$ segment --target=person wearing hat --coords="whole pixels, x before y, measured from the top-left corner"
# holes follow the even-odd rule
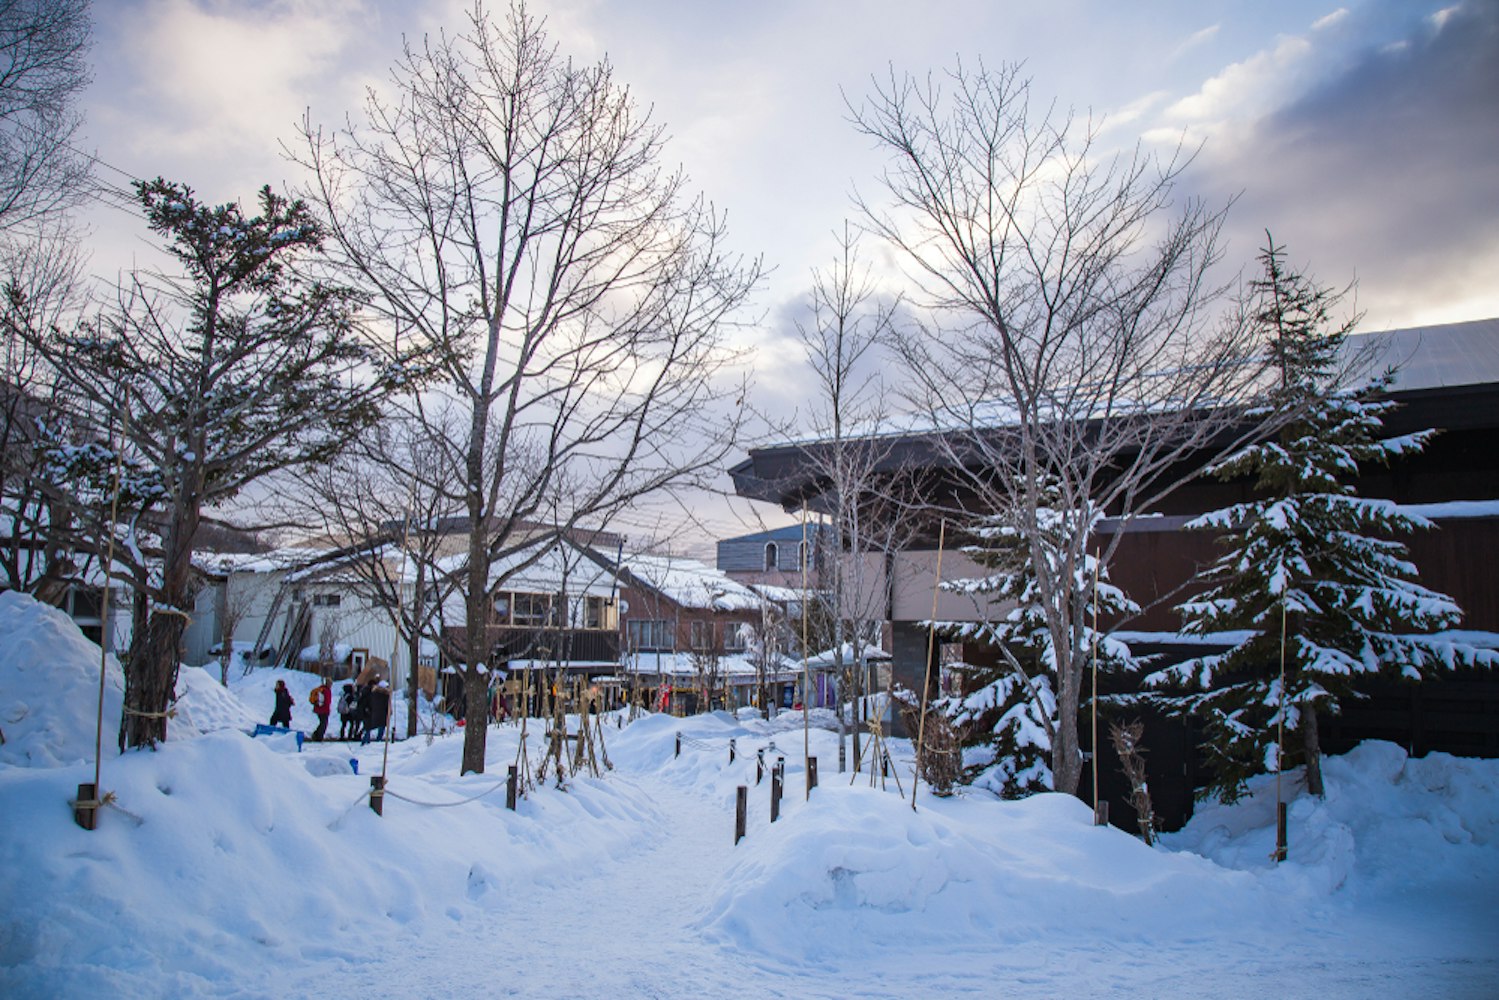
[[[388,683],[384,680],[380,680],[371,691],[369,710],[362,742],[366,744],[370,742],[373,730],[375,740],[384,741],[391,707],[391,694]]]

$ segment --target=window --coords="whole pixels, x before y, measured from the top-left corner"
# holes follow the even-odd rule
[[[500,625],[508,625],[511,621],[511,596],[507,593],[503,593],[496,598],[494,603],[495,613],[495,622]]]
[[[630,649],[636,651],[659,651],[668,652],[674,650],[674,645],[671,624],[668,620],[632,620],[627,622],[627,641]]]
[[[692,650],[705,651],[714,649],[714,623],[710,621],[692,620],[690,624],[690,641]]]
[[[525,593],[514,593],[512,603],[513,625],[534,627],[546,625],[550,607],[549,595]]]
[[[725,623],[723,643],[725,650],[735,652],[743,651],[746,647],[746,634],[747,627],[744,623],[736,622]]]
[[[769,542],[765,544],[764,555],[764,570],[774,570],[778,568],[778,548],[775,542]]]
[[[75,618],[92,619],[97,619],[101,616],[102,608],[102,591],[95,588],[82,588],[76,587],[71,590],[72,607],[71,616]]]
[[[594,596],[584,598],[582,627],[586,629],[607,629],[612,627],[611,602],[609,598]]]
[[[311,601],[312,606],[317,607],[324,607],[335,608],[341,606],[341,595],[337,594],[313,594]]]

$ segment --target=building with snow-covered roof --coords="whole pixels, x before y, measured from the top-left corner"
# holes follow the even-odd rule
[[[1387,395],[1398,407],[1384,416],[1384,433],[1393,437],[1435,428],[1438,432],[1421,452],[1400,458],[1386,467],[1364,466],[1353,486],[1362,497],[1387,499],[1436,523],[1437,529],[1403,539],[1423,585],[1452,596],[1465,612],[1465,628],[1499,639],[1499,471],[1499,318],[1349,336],[1344,349],[1370,374],[1394,367],[1396,374]],[[1257,485],[1248,479],[1222,481],[1201,473],[1202,458],[1190,455],[1162,478],[1189,480],[1148,511],[1125,522],[1104,518],[1097,531],[1120,538],[1109,568],[1110,579],[1146,610],[1129,624],[1140,653],[1176,656],[1170,638],[1181,625],[1174,611],[1200,567],[1210,564],[1219,551],[1211,533],[1183,530],[1196,516],[1256,497]],[[1367,737],[1393,739],[1420,753],[1434,749],[1499,757],[1499,718],[1483,707],[1499,695],[1499,679],[1486,675],[1392,687],[1324,722],[1323,746],[1337,752]],[[945,661],[977,662],[994,651],[938,642],[930,649],[924,622],[932,613],[938,561],[938,516],[917,509],[904,515],[923,528],[906,547],[870,564],[888,598],[894,673],[899,683],[918,691],[929,676],[935,685]],[[757,448],[729,471],[739,495],[775,503],[788,513],[822,504],[821,452],[829,442],[797,441]],[[973,509],[975,498],[942,441],[948,430],[899,428],[883,433],[879,472],[891,481],[918,481],[929,509]],[[1151,720],[1150,786],[1160,815],[1177,824],[1190,814],[1196,761],[1179,723]],[[938,594],[938,619],[979,622],[1000,609],[980,604],[964,593]],[[979,576],[984,571],[950,545],[941,561],[943,580]],[[1104,784],[1118,783],[1119,767],[1105,747]],[[1132,819],[1123,793],[1115,789],[1116,813]]]

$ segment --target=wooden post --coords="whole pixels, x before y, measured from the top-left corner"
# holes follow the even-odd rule
[[[1285,861],[1288,855],[1288,807],[1286,802],[1278,802],[1277,807],[1277,838],[1275,851],[1273,858],[1277,863]]]
[[[756,778],[756,786],[760,784],[763,778],[764,768],[764,748],[757,749],[756,759],[757,763]]]
[[[371,790],[369,796],[369,806],[378,815],[383,816],[383,803],[385,780],[384,776],[371,776],[370,781]]]
[[[674,756],[679,758],[681,753],[681,744],[682,740],[681,733],[677,732],[675,739],[675,751]]]
[[[840,736],[838,752],[838,772],[841,774],[846,771],[846,758],[847,756],[845,744],[841,736]],[[855,726],[857,726],[857,720],[855,720]]]
[[[729,742],[729,763],[734,764],[736,757],[736,742],[735,738],[731,738]]]
[[[97,784],[91,783],[82,783],[77,786],[76,803],[74,809],[74,820],[81,828],[91,831],[96,829],[98,807],[97,800]]]
[[[818,786],[818,758],[814,756],[807,759],[807,771],[806,778],[808,795],[810,794],[810,790]]]
[[[748,790],[746,785],[738,785],[736,792],[736,810],[734,843],[736,844],[745,836],[747,817],[747,802]]]
[[[1106,800],[1100,800],[1095,804],[1094,813],[1094,826],[1105,826],[1109,825],[1109,802]]]
[[[513,811],[517,808],[518,770],[517,765],[510,765],[508,769],[506,800],[506,808]]]
[[[782,777],[780,768],[772,769],[771,779],[770,802],[770,822],[775,823],[779,817],[782,784]]]

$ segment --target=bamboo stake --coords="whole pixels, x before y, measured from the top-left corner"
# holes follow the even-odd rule
[[[1277,840],[1273,859],[1278,863],[1286,860],[1288,853],[1285,818],[1286,807],[1282,796],[1281,781],[1283,771],[1284,749],[1284,727],[1286,707],[1286,688],[1285,673],[1287,638],[1287,607],[1284,593],[1282,599],[1282,624],[1280,650],[1280,674],[1279,711],[1277,731],[1277,759],[1276,782],[1277,817]]]
[[[932,612],[929,624],[929,635],[925,673],[923,683],[918,724],[918,738],[916,750],[915,775],[913,782],[912,810],[916,812],[916,802],[922,757],[925,751],[924,744],[924,730],[932,664],[935,652],[935,633],[941,577],[943,554],[945,546],[945,517],[939,523],[939,541],[933,590]]]
[[[89,821],[85,828],[93,830],[97,822],[98,803],[104,799],[101,793],[102,773],[102,724],[107,672],[107,648],[114,630],[110,614],[111,577],[115,539],[118,523],[118,509],[122,468],[123,439],[128,433],[128,410],[122,420],[121,440],[115,442],[115,458],[110,511],[110,525],[103,569],[104,586],[101,601],[100,667],[97,705],[94,781],[90,798],[93,803],[87,813]],[[75,818],[80,815],[81,809],[75,810]]]
[[[1092,774],[1094,825],[1102,825],[1099,821],[1099,750],[1098,727],[1098,658],[1097,653],[1098,631],[1098,600],[1099,566],[1096,552],[1093,570],[1093,623],[1091,640],[1092,656],[1092,710],[1091,714],[1092,742]]]
[[[804,773],[806,777],[805,799],[810,800],[811,782],[810,769],[807,763],[810,758],[809,715],[809,704],[811,696],[808,638],[810,601],[808,571],[810,551],[807,541],[807,504],[804,499],[802,506],[802,541],[800,553],[803,598],[802,615],[803,683],[803,695],[802,699],[804,730]]]

